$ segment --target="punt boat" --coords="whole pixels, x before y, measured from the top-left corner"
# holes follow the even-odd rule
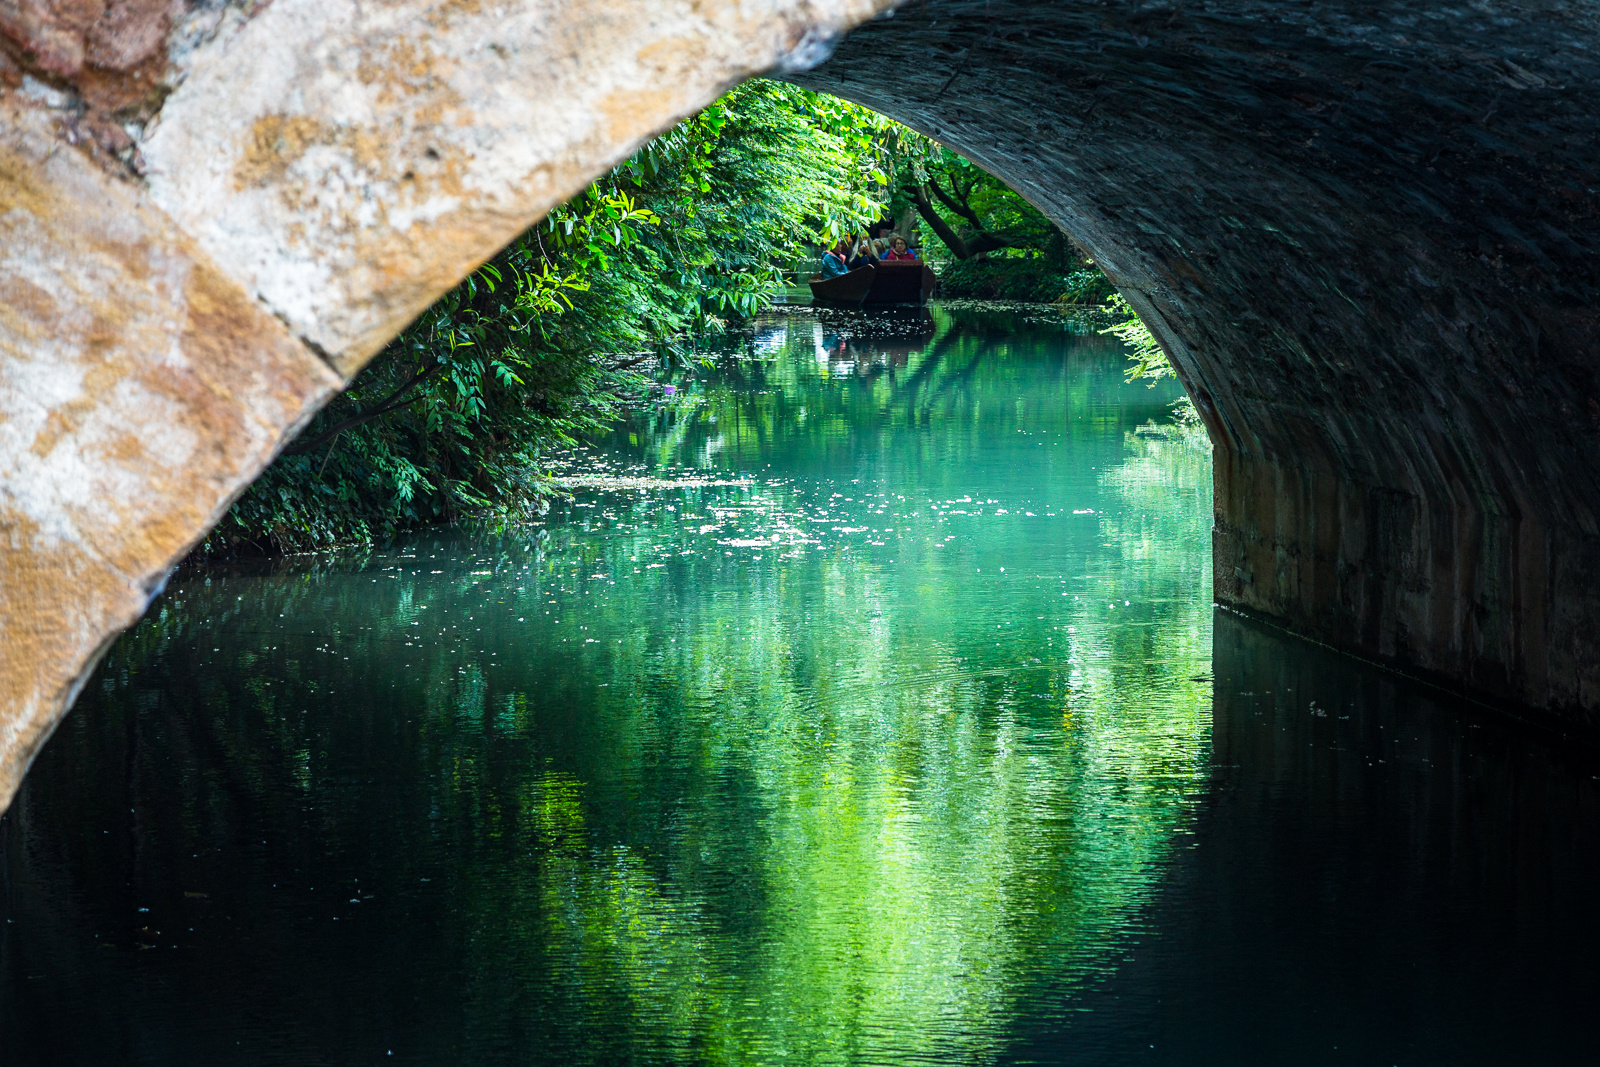
[[[818,274],[809,281],[814,298],[821,302],[850,305],[916,303],[925,303],[936,289],[938,280],[933,271],[920,261],[883,261],[861,266],[845,274],[825,279]]]

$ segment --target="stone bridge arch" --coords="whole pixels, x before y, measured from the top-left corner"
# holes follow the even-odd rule
[[[1214,577],[1217,602],[1280,622],[1296,632],[1548,719],[1593,726],[1600,701],[1600,251],[1600,3],[1227,2],[1055,3],[1032,0],[920,0],[857,29],[822,67],[794,78],[896,117],[980,162],[1030,199],[1087,247],[1167,348],[1216,445]]]
[[[321,404],[417,312],[505,242],[647,137],[743,77],[773,69],[876,108],[957,147],[1011,182],[1089,248],[1166,345],[1217,443],[1216,596],[1329,643],[1410,668],[1463,690],[1587,725],[1597,711],[1594,627],[1600,620],[1597,236],[1600,232],[1600,0],[1437,6],[1406,0],[1213,0],[1205,5],[1111,0],[875,0],[530,0],[494,8],[471,0],[5,0],[0,3],[0,805],[114,636],[140,614],[172,565]]]

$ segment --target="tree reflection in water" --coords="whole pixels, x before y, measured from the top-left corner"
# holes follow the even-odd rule
[[[7,833],[14,936],[4,969],[59,976],[0,994],[10,1032],[92,1044],[95,1029],[187,1055],[228,1048],[223,1034],[254,1034],[252,1059],[383,1046],[422,1061],[975,1063],[1000,1056],[1037,989],[1092,976],[1114,963],[1207,775],[1210,724],[1209,457],[1202,446],[1134,433],[1172,398],[1121,382],[1118,351],[1045,315],[967,308],[890,320],[789,311],[592,452],[572,457],[576,497],[539,527],[414,539],[379,551],[182,575],[144,623],[120,643],[32,777]],[[39,1021],[15,1023],[48,988],[52,1007]]]

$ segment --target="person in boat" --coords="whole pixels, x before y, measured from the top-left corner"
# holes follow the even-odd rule
[[[856,241],[848,266],[853,270],[877,262],[880,258],[873,246],[873,242],[863,235]]]
[[[836,246],[823,254],[821,264],[821,276],[826,279],[835,277],[848,273],[848,244],[841,240]]]
[[[901,261],[916,261],[918,257],[915,252],[911,251],[907,240],[901,236],[895,236],[892,240],[890,251],[882,258],[886,261],[892,262]]]

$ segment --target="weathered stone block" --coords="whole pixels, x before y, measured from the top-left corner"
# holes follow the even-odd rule
[[[175,559],[186,551],[304,420],[340,387],[339,378],[224,274],[134,188],[108,176],[85,155],[62,146],[46,115],[13,106],[4,110],[0,146],[0,636],[0,798],[7,798],[104,646],[141,613]]]
[[[739,80],[767,69],[886,5],[885,0],[839,0],[648,4],[616,0],[526,2],[509,7],[413,0],[376,6],[348,0],[281,0],[189,62],[185,80],[165,103],[142,148],[152,196],[203,248],[346,374],[352,374],[442,292],[602,171]]]

